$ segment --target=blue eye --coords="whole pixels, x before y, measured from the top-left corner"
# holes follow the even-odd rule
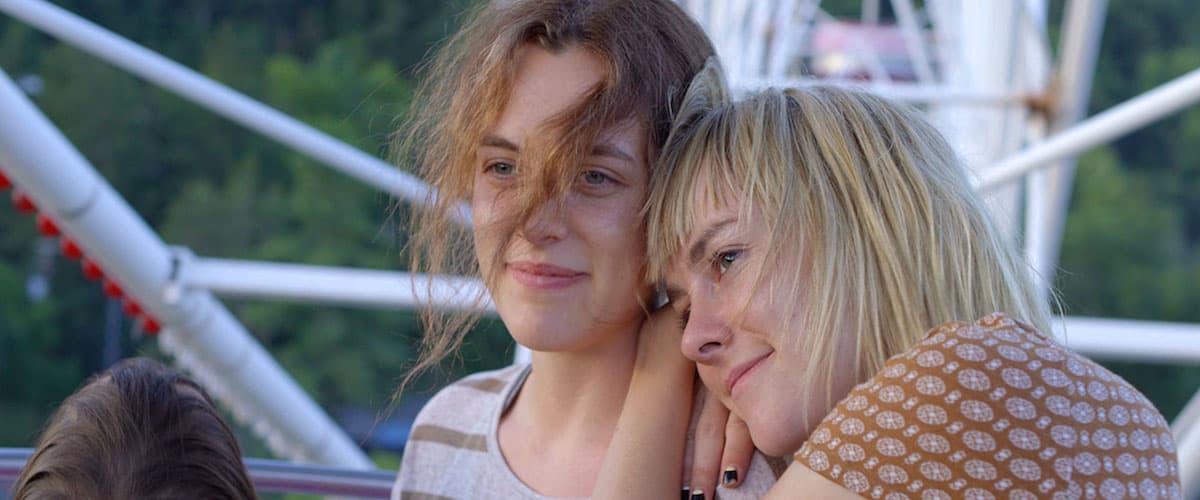
[[[581,180],[586,184],[590,186],[600,186],[612,180],[609,176],[597,170],[587,170],[581,174]]]
[[[735,262],[742,252],[741,250],[733,250],[720,252],[714,258],[714,264],[719,274],[723,274],[728,271],[729,267]]]
[[[485,168],[485,172],[489,172],[501,176],[509,176],[514,174],[516,170],[516,166],[512,163],[503,161],[498,161],[488,164]]]

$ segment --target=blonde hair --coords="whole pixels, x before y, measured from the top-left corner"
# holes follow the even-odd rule
[[[473,250],[472,233],[454,220],[460,203],[470,198],[475,172],[475,153],[488,129],[501,115],[514,85],[518,51],[531,45],[553,52],[577,46],[599,57],[606,65],[606,77],[575,106],[556,116],[546,128],[560,139],[547,154],[540,175],[528,179],[517,191],[521,206],[510,219],[486,230],[509,235],[541,205],[559,198],[569,189],[600,134],[614,126],[632,121],[649,135],[647,143],[656,151],[670,131],[672,112],[693,77],[715,51],[703,31],[679,6],[669,0],[513,0],[483,2],[460,31],[441,48],[424,76],[414,98],[411,117],[396,139],[397,162],[417,165],[417,171],[438,193],[432,208],[418,214],[409,248],[410,270],[430,274],[479,275],[479,266]],[[480,294],[466,311],[427,306],[422,312],[424,327],[419,360],[401,384],[402,388],[413,375],[433,366],[459,346],[465,334],[478,320],[484,297]],[[433,281],[417,285],[431,296]]]
[[[695,80],[652,176],[647,208],[649,276],[660,279],[693,228],[696,203],[723,204],[733,194],[743,219],[753,208],[767,228],[766,259],[755,283],[780,285],[793,312],[799,311],[806,335],[798,340],[810,359],[803,379],[813,388],[833,382],[836,335],[854,335],[854,384],[878,372],[888,358],[912,347],[928,329],[950,320],[970,320],[1002,310],[1048,332],[1049,311],[1032,286],[1027,267],[997,230],[968,182],[964,168],[942,136],[915,112],[864,92],[824,85],[758,92],[731,104],[714,65]],[[827,394],[827,399],[837,400],[843,395]],[[803,302],[814,306],[796,309]]]

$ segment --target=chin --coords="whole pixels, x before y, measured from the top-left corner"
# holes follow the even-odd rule
[[[745,419],[750,430],[751,438],[756,448],[766,455],[774,457],[790,457],[800,449],[807,437],[801,425],[795,424],[783,423],[779,420],[758,418],[754,420]]]
[[[505,322],[510,334],[517,343],[533,351],[546,352],[562,352],[572,350],[580,340],[570,335],[564,335],[564,332],[574,331],[571,327],[555,321],[520,321],[513,323]]]

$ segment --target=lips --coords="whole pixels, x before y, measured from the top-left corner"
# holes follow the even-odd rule
[[[526,286],[538,289],[557,289],[571,286],[587,277],[587,273],[582,272],[567,268],[545,263],[521,261],[508,263],[507,267],[517,281]]]
[[[727,378],[726,385],[728,393],[732,396],[734,390],[738,383],[742,380],[754,369],[762,364],[762,362],[772,355],[773,351],[763,354],[737,366],[730,372]]]

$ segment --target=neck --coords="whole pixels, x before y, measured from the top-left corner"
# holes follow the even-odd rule
[[[554,497],[589,497],[600,470],[624,403],[635,360],[638,326],[631,326],[607,337],[617,340],[590,349],[568,352],[533,352],[531,371],[512,405],[502,417],[498,434],[501,451],[514,474],[528,486],[542,494]]]
[[[551,436],[586,436],[607,442],[620,415],[627,391],[636,355],[637,335],[635,330],[617,333],[611,337],[618,340],[581,352],[534,352],[532,356],[532,370],[511,410],[527,410],[532,422]]]

